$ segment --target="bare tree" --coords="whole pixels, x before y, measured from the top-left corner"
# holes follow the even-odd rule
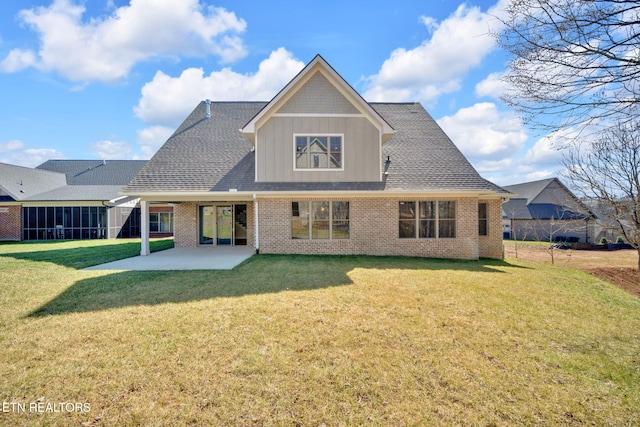
[[[586,140],[573,143],[564,154],[565,175],[575,188],[587,198],[607,208],[614,215],[614,219],[626,241],[638,250],[638,270],[640,267],[640,123],[631,121],[617,123],[615,127],[610,128],[593,141]]]
[[[517,226],[517,221],[523,213],[523,207],[518,204],[514,203],[507,203],[503,205],[503,210],[509,220],[509,230],[510,236],[514,243],[515,258],[518,258],[518,243],[519,239],[523,241],[527,240],[527,236],[528,228],[522,228]]]
[[[575,212],[569,210],[565,210],[559,206],[557,215],[553,218],[548,220],[537,219],[531,221],[529,233],[532,239],[539,242],[544,242],[548,243],[547,250],[551,258],[551,263],[555,265],[555,252],[557,243],[564,241],[563,234],[579,231],[585,227],[582,223],[585,219],[579,220],[575,219]]]
[[[563,129],[583,130],[588,126],[606,126],[613,122],[625,122],[637,114],[640,97],[640,0],[509,0],[505,17],[499,18],[504,26],[500,32],[495,34],[498,44],[512,55],[504,81],[509,83],[510,90],[503,97],[503,101],[521,113],[528,125],[554,131]]]
[[[495,35],[500,46],[512,55],[505,78],[510,88],[503,98],[504,102],[521,113],[529,125],[552,131],[564,130],[564,135],[571,135],[566,144],[565,163],[567,170],[566,178],[588,198],[612,206],[621,231],[627,241],[638,249],[638,266],[640,270],[640,199],[639,191],[640,183],[639,122],[640,109],[640,0],[508,0],[505,17],[499,18],[505,27]],[[624,226],[625,221],[633,225],[630,229]]]

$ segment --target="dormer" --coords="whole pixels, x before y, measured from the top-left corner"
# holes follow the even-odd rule
[[[380,181],[382,177],[381,166],[382,144],[393,136],[394,130],[319,54],[241,130],[246,139],[255,146],[255,158],[256,182],[363,182]]]

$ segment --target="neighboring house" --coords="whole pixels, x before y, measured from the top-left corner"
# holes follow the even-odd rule
[[[628,238],[632,241],[635,234],[635,227],[632,221],[628,218],[618,218],[615,211],[614,207],[605,203],[589,202],[590,209],[598,216],[595,224],[594,243],[600,243],[604,237],[609,243],[614,243],[621,239],[626,242],[627,241],[621,228],[624,228]]]
[[[269,102],[201,102],[124,190],[123,195],[139,197],[143,212],[153,202],[172,202],[175,207],[175,243],[177,247],[246,245],[264,253],[403,255],[469,259],[502,257],[501,202],[509,193],[481,177],[419,103],[367,103],[321,56],[317,56]],[[143,233],[141,255],[149,254],[148,239]]]
[[[522,240],[561,241],[593,243],[595,235],[595,214],[581,201],[557,178],[541,180],[502,187],[515,195],[509,201],[503,204],[503,229],[505,238]]]
[[[122,189],[140,170],[147,161],[95,160],[49,160],[35,169],[0,163],[0,240],[99,239],[125,237],[140,237],[140,209],[135,198],[120,196]],[[172,206],[154,206],[149,214],[159,232],[162,226],[161,219],[169,220],[166,232],[157,235],[172,235]]]

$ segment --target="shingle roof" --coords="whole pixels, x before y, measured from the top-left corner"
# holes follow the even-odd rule
[[[508,194],[508,192],[481,177],[437,124],[419,103],[373,103],[369,105],[396,130],[396,134],[384,145],[382,163],[389,155],[391,160],[386,178],[384,182],[298,183],[254,183],[255,167],[252,145],[243,138],[240,129],[265,106],[265,102],[211,102],[211,119],[205,119],[205,103],[201,102],[140,172],[123,191],[128,194],[155,192],[193,192],[226,191],[233,189],[240,191],[315,191],[324,190],[347,191],[475,191]]]
[[[491,191],[508,195],[508,192],[481,177],[456,146],[427,112],[420,103],[373,103],[372,105],[397,132],[383,147],[383,159],[390,155],[389,173],[384,190],[458,191]]]
[[[144,160],[49,160],[44,163],[36,167],[36,169],[51,171],[66,174],[68,185],[118,185],[123,186],[129,183],[147,162]]]
[[[40,193],[62,187],[66,185],[65,175],[49,171],[40,170],[19,166],[4,163],[0,163],[0,188],[5,191],[0,191],[0,193],[7,193],[12,199],[17,201],[24,200]]]
[[[27,201],[106,201],[118,198],[121,190],[140,170],[147,161],[117,160],[50,160],[33,169],[26,167],[0,163],[0,197],[4,200]]]
[[[48,191],[23,199],[27,201],[109,201],[118,198],[123,185],[65,185],[65,186]]]
[[[555,178],[547,179],[511,185],[502,187],[509,191],[518,195],[517,197],[524,199],[529,203],[539,195],[551,183],[557,179]]]
[[[205,119],[205,103],[201,102],[124,190],[128,193],[156,191],[162,192],[169,191],[209,191],[221,180],[246,156],[251,152],[252,147],[243,137],[239,130],[267,103],[260,102],[241,102],[223,103],[217,102],[211,104],[211,119]]]
[[[502,206],[503,212],[503,218],[522,219],[578,219],[593,218],[597,217],[589,210],[589,208],[573,195],[569,189],[565,187],[559,179],[555,178],[547,179],[517,184],[504,187],[504,189],[518,195],[514,198],[512,198]],[[554,182],[564,191],[563,195],[567,197],[567,203],[562,203],[562,199],[552,203],[545,202],[540,203],[540,198],[535,204],[534,202],[538,196]],[[573,211],[571,206],[574,206]]]

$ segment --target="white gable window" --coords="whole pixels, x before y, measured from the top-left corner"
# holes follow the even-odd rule
[[[296,134],[294,137],[294,170],[343,170],[343,134]]]

